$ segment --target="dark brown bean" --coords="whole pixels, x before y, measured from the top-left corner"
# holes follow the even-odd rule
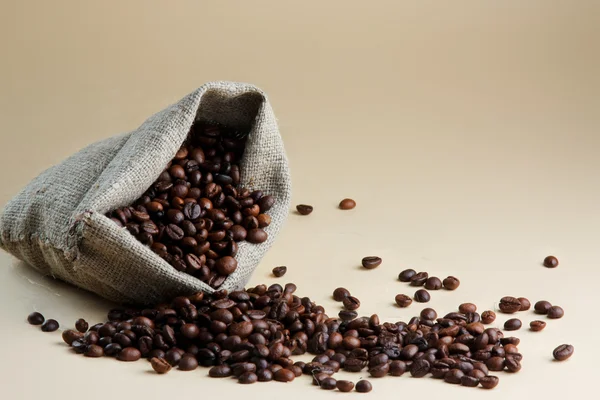
[[[336,385],[337,389],[341,392],[351,392],[354,387],[354,383],[350,381],[346,380],[338,380],[336,383]]]
[[[541,331],[542,330],[546,327],[546,323],[544,321],[536,320],[535,320],[530,322],[530,329],[535,332]]]
[[[534,308],[535,313],[544,315],[547,314],[552,305],[550,302],[543,300],[535,303]]]
[[[402,282],[410,282],[411,278],[415,275],[416,275],[416,271],[412,269],[405,269],[407,270],[404,270],[399,274],[398,279]]]
[[[430,277],[426,280],[425,284],[425,288],[428,290],[437,290],[441,289],[443,285],[441,280],[437,277]]]
[[[273,268],[272,272],[275,277],[280,277],[284,276],[287,271],[287,267],[285,266],[281,266]]]
[[[543,264],[544,266],[548,268],[556,268],[559,264],[559,263],[558,259],[554,256],[548,256],[544,259]]]
[[[170,364],[168,362],[161,358],[154,357],[150,359],[150,360],[153,370],[159,374],[165,374],[169,372],[172,368]]]
[[[501,312],[506,313],[514,313],[520,310],[521,306],[521,303],[518,298],[517,298],[510,296],[506,296],[502,298],[501,297],[499,304],[499,308]]]
[[[451,276],[449,276],[443,280],[443,285],[445,289],[450,290],[454,290],[458,288],[460,284],[460,282],[457,277]]]
[[[490,324],[494,322],[496,318],[496,314],[492,311],[490,310],[486,310],[488,311],[484,311],[481,315],[481,319],[482,323],[486,324]]]
[[[369,257],[364,257],[362,260],[362,266],[366,269],[373,269],[377,267],[382,264],[382,260],[380,257],[374,256],[367,256]]]
[[[313,209],[313,207],[309,205],[301,204],[299,205],[297,205],[296,208],[297,212],[301,215],[308,215],[312,213]]]
[[[554,349],[553,353],[553,357],[558,361],[563,361],[569,358],[573,355],[574,351],[574,347],[571,345],[567,344],[563,344]]]
[[[564,311],[561,307],[557,306],[553,306],[548,309],[547,317],[550,319],[559,319],[563,317],[564,315]]]
[[[526,311],[530,309],[531,305],[530,301],[526,298],[522,297],[519,297],[518,300],[520,301],[521,305],[521,307],[519,311]]]
[[[356,206],[356,202],[352,199],[347,198],[340,201],[339,206],[340,209],[345,210],[350,210],[355,208]]]
[[[370,382],[366,380],[359,380],[356,384],[355,386],[355,390],[360,393],[367,393],[371,391],[372,390],[372,386]]]
[[[402,294],[399,294],[395,296],[395,301],[398,306],[402,308],[408,307],[412,302],[412,298],[406,295]]]

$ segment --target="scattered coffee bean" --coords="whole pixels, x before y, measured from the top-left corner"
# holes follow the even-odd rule
[[[548,309],[547,317],[550,319],[559,319],[563,317],[564,315],[564,311],[561,307],[557,306],[553,306]]]
[[[87,332],[89,325],[84,319],[81,318],[76,321],[75,326],[76,330],[83,333]]]
[[[464,303],[459,306],[459,312],[464,314],[471,313],[475,313],[477,309],[477,307],[475,304],[471,303]]]
[[[530,309],[531,305],[530,301],[528,299],[523,297],[519,297],[518,299],[521,304],[521,307],[519,311],[526,311]]]
[[[83,333],[73,330],[67,330],[63,331],[62,336],[63,341],[69,345],[73,345],[72,344],[75,340],[79,340],[83,338]]]
[[[479,379],[479,382],[482,388],[487,389],[491,389],[495,388],[498,384],[499,382],[499,378],[495,376],[488,375]]]
[[[441,280],[437,277],[429,277],[425,283],[425,288],[428,290],[439,290],[441,289],[443,285]]]
[[[546,323],[544,321],[536,320],[535,320],[530,322],[530,329],[535,332],[541,331],[542,330],[546,327]]]
[[[367,393],[371,391],[372,390],[372,386],[370,382],[366,380],[359,380],[356,384],[355,386],[355,390],[360,393]]]
[[[296,206],[297,212],[301,215],[308,215],[312,213],[313,209],[313,206],[301,204]]]
[[[139,360],[141,358],[141,354],[140,352],[137,348],[133,347],[128,347],[124,348],[118,353],[117,358],[120,361],[130,362]]]
[[[423,359],[414,360],[410,367],[410,373],[412,377],[418,378],[426,376],[429,373],[430,369],[430,364],[427,360]]]
[[[280,277],[284,276],[287,271],[287,267],[285,266],[281,266],[273,268],[272,272],[275,277]]]
[[[513,319],[508,319],[504,324],[504,329],[508,331],[512,331],[521,329],[522,324],[521,320],[520,320],[516,318],[511,318]]]
[[[399,274],[398,279],[402,282],[410,282],[411,278],[415,275],[416,275],[416,271],[412,269],[405,269],[407,270],[404,270]]]
[[[398,306],[402,308],[409,307],[412,302],[412,298],[404,294],[399,294],[395,296],[395,301]]]
[[[345,198],[347,199],[343,199],[339,204],[339,208],[343,210],[350,210],[355,208],[356,207],[356,203],[353,199]]]
[[[382,264],[382,260],[380,257],[374,256],[367,256],[369,257],[364,257],[362,260],[362,266],[367,269],[373,269],[377,267]]]
[[[499,308],[501,312],[506,313],[514,313],[520,310],[521,306],[521,302],[517,298],[510,296],[506,296],[502,298],[501,297],[499,304]]]
[[[88,346],[84,353],[84,356],[94,358],[102,357],[104,354],[103,348],[102,347],[98,345],[93,344]]]
[[[552,305],[550,302],[543,300],[535,303],[534,308],[535,313],[544,315],[547,314]]]
[[[423,286],[427,280],[428,278],[428,273],[426,272],[420,272],[411,277],[410,281],[410,285],[413,286]]]
[[[548,268],[556,268],[559,264],[559,262],[557,258],[553,256],[547,256],[544,260],[543,265]]]
[[[41,313],[37,312],[32,312],[32,313],[28,315],[27,320],[29,324],[34,325],[41,325],[44,323],[45,319],[43,315]]]
[[[257,382],[258,380],[258,376],[253,372],[245,372],[239,376],[238,381],[241,384],[252,384]]]
[[[346,296],[342,301],[344,306],[346,310],[352,311],[357,310],[360,306],[360,302],[356,297],[352,296]]]
[[[283,382],[290,382],[294,380],[295,378],[295,374],[291,371],[287,369],[283,368],[274,372],[274,378],[276,381]]]
[[[445,289],[450,290],[454,290],[458,288],[460,284],[460,282],[457,277],[451,276],[449,276],[443,280],[443,285]]]
[[[153,370],[159,374],[163,374],[167,373],[171,370],[171,366],[168,362],[161,358],[160,358],[155,357],[150,360]]]
[[[430,295],[425,289],[421,289],[416,291],[414,297],[415,301],[419,302],[420,303],[425,303],[430,301]]]
[[[553,356],[556,360],[560,361],[564,361],[572,356],[574,351],[574,347],[571,345],[565,344],[563,344],[555,348],[553,352]]]
[[[435,310],[431,308],[426,308],[422,310],[420,314],[421,319],[426,320],[434,321],[437,317],[437,314]]]
[[[482,323],[486,324],[490,324],[494,322],[496,318],[496,313],[490,310],[486,310],[488,311],[484,311],[481,315],[481,319]]]
[[[56,320],[52,319],[48,319],[42,324],[41,329],[44,332],[52,332],[56,331],[59,327],[59,323]]]
[[[339,380],[336,382],[336,386],[340,392],[351,392],[354,387],[354,383],[350,381],[346,380]]]
[[[333,296],[334,300],[339,302],[343,301],[346,297],[350,296],[350,292],[346,289],[341,287],[334,289]]]
[[[326,377],[320,381],[320,388],[324,390],[334,390],[337,386],[337,380],[331,377]]]

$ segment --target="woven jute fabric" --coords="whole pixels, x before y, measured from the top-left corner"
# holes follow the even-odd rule
[[[269,213],[273,222],[265,229],[269,239],[261,244],[240,243],[237,256],[238,268],[220,287],[231,291],[244,287],[263,256],[273,243],[288,214],[291,192],[291,178],[282,140],[272,108],[265,94],[255,86],[230,82],[212,82],[204,85],[174,104],[150,117],[135,131],[110,138],[88,146],[59,164],[46,170],[32,181],[6,205],[0,217],[0,247],[42,272],[119,303],[151,304],[179,295],[214,291],[208,285],[187,274],[179,272],[137,240],[124,228],[120,228],[104,215],[113,209],[131,204],[151,186],[186,139],[192,124],[196,121],[208,121],[250,131],[241,165],[242,186],[260,190],[275,197],[276,203]]]

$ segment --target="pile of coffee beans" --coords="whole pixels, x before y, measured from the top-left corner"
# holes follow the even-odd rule
[[[244,149],[247,135],[222,126],[196,122],[192,127],[187,140],[151,187],[132,205],[111,211],[106,215],[118,225],[124,227],[141,242],[149,247],[178,271],[185,272],[205,282],[214,288],[218,288],[237,267],[236,255],[238,250],[238,242],[246,240],[251,243],[264,243],[268,236],[264,229],[272,222],[267,212],[274,205],[275,199],[259,190],[251,191],[240,186],[240,162]]]
[[[454,290],[458,288],[460,284],[459,279],[453,276],[446,277],[443,281],[433,275],[431,278],[427,272],[417,272],[413,269],[405,269],[398,275],[398,279],[402,282],[408,283],[412,286],[419,287],[424,285],[425,289],[419,289],[415,292],[413,297],[416,302],[423,303],[429,302],[431,298],[430,293],[426,290],[439,290],[443,287],[448,290]],[[412,298],[405,294],[399,294],[395,296],[395,301],[398,306],[403,308],[409,306],[412,302]]]

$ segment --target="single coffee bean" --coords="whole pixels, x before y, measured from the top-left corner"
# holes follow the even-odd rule
[[[84,356],[94,358],[102,357],[104,354],[103,348],[101,346],[93,344],[88,346],[84,353]]]
[[[444,381],[451,384],[461,384],[461,381],[464,375],[464,372],[459,369],[451,369],[445,374],[444,379]]]
[[[461,378],[461,385],[468,387],[477,387],[479,384],[479,379],[475,377],[467,375],[466,375]]]
[[[544,315],[547,314],[552,305],[550,302],[543,300],[535,303],[534,308],[535,313]]]
[[[541,331],[542,330],[546,327],[546,323],[544,321],[536,320],[535,320],[530,322],[530,329],[535,332]]]
[[[518,300],[520,301],[521,305],[521,307],[519,311],[526,311],[530,309],[531,305],[530,301],[526,298],[522,297],[519,297]]]
[[[426,308],[421,311],[420,316],[421,319],[433,321],[437,318],[437,314],[435,310],[431,308]]]
[[[479,379],[479,382],[482,388],[487,389],[491,389],[495,388],[498,384],[499,382],[499,378],[495,376],[488,375]]]
[[[437,277],[429,277],[425,283],[425,288],[428,290],[439,290],[441,289],[443,285],[441,280]]]
[[[574,351],[574,347],[571,345],[565,344],[563,344],[554,349],[553,353],[553,357],[558,361],[563,361],[569,358],[573,355]]]
[[[355,386],[355,390],[360,393],[367,393],[371,391],[372,390],[372,386],[370,382],[366,380],[359,380],[356,384]]]
[[[402,308],[408,307],[412,302],[412,298],[404,294],[399,294],[395,296],[395,301],[398,306]]]
[[[272,272],[275,277],[280,277],[284,276],[287,271],[287,267],[285,266],[281,266],[273,268]]]
[[[337,380],[331,377],[326,377],[320,381],[320,388],[324,390],[333,390],[336,388],[337,384]]]
[[[252,384],[257,382],[258,380],[258,376],[253,372],[245,372],[239,376],[238,381],[241,384]]]
[[[443,280],[443,285],[445,289],[450,290],[454,290],[458,288],[460,284],[460,282],[456,277],[452,276],[449,276]]]
[[[128,362],[135,361],[139,360],[141,357],[141,352],[137,349],[133,347],[127,347],[125,348],[124,348],[118,353],[117,358],[120,361],[124,361]]]
[[[507,320],[504,324],[504,329],[508,331],[512,331],[521,329],[522,324],[521,320],[520,320],[516,318],[514,318]]]
[[[190,355],[187,355],[182,357],[178,364],[178,366],[179,370],[186,371],[190,371],[195,370],[198,366],[198,362],[194,356]]]
[[[150,360],[153,370],[159,374],[163,374],[167,373],[171,370],[171,366],[168,362],[161,358],[160,358],[155,357]]]
[[[477,309],[477,307],[475,304],[471,303],[464,303],[459,306],[459,312],[464,314],[471,313],[475,313]]]
[[[564,315],[564,311],[561,307],[557,306],[553,306],[548,309],[547,317],[550,319],[559,319],[563,317]]]
[[[499,308],[501,312],[506,313],[514,313],[520,310],[521,306],[521,302],[516,298],[511,296],[506,296],[502,298],[501,297],[499,304]]]
[[[415,301],[419,302],[420,303],[425,303],[430,301],[430,295],[425,289],[421,289],[416,291],[414,297]]]
[[[389,371],[389,365],[386,361],[386,363],[379,364],[374,366],[369,369],[369,374],[373,377],[383,377],[387,375]]]
[[[338,315],[342,321],[344,321],[348,322],[353,320],[358,317],[358,315],[356,311],[345,310],[341,310]]]
[[[110,343],[104,347],[104,354],[108,356],[115,356],[121,352],[122,348],[118,343]]]
[[[354,383],[350,381],[346,380],[338,380],[336,383],[336,385],[337,389],[341,392],[348,392],[352,391],[353,388],[354,390]]]
[[[57,330],[59,328],[59,324],[56,320],[52,319],[47,319],[41,326],[41,330],[44,332],[53,332]]]
[[[27,320],[29,324],[34,325],[41,325],[44,323],[45,319],[43,315],[41,313],[37,312],[32,312],[32,313],[28,315]]]
[[[341,287],[334,289],[333,296],[334,300],[339,302],[343,301],[346,297],[350,296],[350,292],[346,289]]]
[[[232,375],[232,370],[229,365],[223,364],[225,365],[220,365],[210,368],[209,372],[209,376],[215,378],[217,378],[228,377]]]
[[[83,338],[83,333],[73,330],[67,330],[63,331],[62,336],[63,341],[69,345],[71,345],[75,340],[79,340]]]
[[[345,198],[347,199],[343,199],[339,204],[339,208],[343,210],[350,210],[355,208],[356,207],[356,203],[353,199]]]
[[[364,257],[362,260],[362,266],[367,269],[373,269],[377,267],[382,264],[382,260],[380,257],[374,256],[367,256],[369,257]]]
[[[352,296],[347,296],[342,300],[344,308],[347,310],[352,311],[357,310],[360,306],[360,302],[356,297]]]
[[[407,269],[405,270],[404,270],[399,274],[398,279],[402,282],[410,282],[411,278],[415,275],[416,275],[416,271],[413,269]]]
[[[486,360],[486,365],[490,371],[502,371],[504,368],[504,358],[499,356],[495,356]]]
[[[268,239],[268,234],[262,229],[256,228],[254,229],[250,229],[247,234],[246,240],[251,243],[255,244],[259,244],[264,242]]]
[[[233,257],[229,256],[225,256],[217,260],[216,265],[215,263],[215,268],[218,273],[222,275],[230,275],[236,270],[238,266],[238,262]]]
[[[490,310],[486,310],[488,311],[484,311],[481,315],[481,319],[482,323],[486,324],[490,324],[494,322],[496,318],[496,313]]]
[[[543,264],[544,266],[548,268],[556,268],[559,264],[559,263],[558,259],[554,256],[548,256],[544,259]]]
[[[429,277],[427,272],[420,272],[411,277],[410,281],[410,285],[413,286],[423,286]]]
[[[295,374],[290,370],[283,368],[274,372],[274,378],[276,381],[283,382],[290,382],[294,380],[295,378]]]
[[[308,215],[312,213],[313,209],[313,206],[301,204],[296,206],[297,212],[301,215]]]
[[[423,359],[414,360],[410,367],[410,373],[412,377],[418,378],[423,377],[429,373],[430,369],[430,364],[427,360]]]
[[[521,370],[521,366],[520,361],[512,356],[507,356],[505,360],[505,368],[506,368],[508,372],[515,373],[520,371]]]
[[[389,371],[390,375],[395,376],[401,376],[406,372],[407,368],[406,363],[403,361],[399,360],[395,360],[390,363]]]
[[[84,319],[81,318],[76,321],[75,326],[76,330],[83,333],[87,332],[89,325]]]

